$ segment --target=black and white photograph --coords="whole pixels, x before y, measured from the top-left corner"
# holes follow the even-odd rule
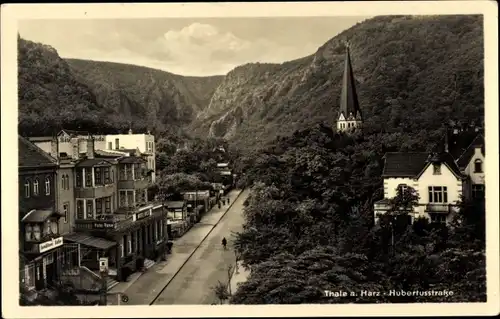
[[[2,291],[9,285],[10,317],[89,317],[168,315],[170,310],[157,306],[181,306],[175,311],[226,316],[267,315],[286,316],[351,313],[368,304],[381,314],[390,305],[413,307],[411,312],[395,307],[384,314],[425,313],[427,307],[447,306],[432,312],[466,314],[474,303],[485,314],[498,314],[498,63],[496,3],[488,1],[426,2],[356,2],[292,3],[90,4],[2,6],[2,180],[5,185],[2,189]],[[276,305],[306,307],[301,310],[271,311]]]

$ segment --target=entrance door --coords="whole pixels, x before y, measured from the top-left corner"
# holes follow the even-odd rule
[[[46,261],[45,263],[46,265],[46,276],[47,284],[49,287],[54,286],[54,284],[57,279],[56,268],[56,264],[54,261],[54,253],[51,253],[45,257]]]
[[[44,288],[43,268],[43,265],[41,260],[36,262],[35,263],[35,288],[36,290],[40,290]]]

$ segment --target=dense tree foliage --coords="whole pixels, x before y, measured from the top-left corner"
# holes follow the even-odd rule
[[[246,156],[244,171],[247,185],[253,185],[251,194],[246,203],[243,231],[238,234],[235,244],[246,266],[252,268],[251,275],[231,299],[233,303],[267,304],[272,303],[325,303],[439,301],[485,301],[484,207],[469,203],[462,203],[463,207],[453,227],[430,223],[423,218],[409,225],[406,212],[415,204],[417,197],[413,190],[399,191],[397,196],[390,201],[391,211],[375,225],[373,219],[373,203],[383,197],[381,173],[383,165],[382,157],[385,152],[406,150],[425,151],[434,139],[434,132],[408,134],[384,133],[357,135],[335,134],[328,127],[320,126],[297,132],[289,138],[281,138],[264,152]],[[449,290],[453,295],[419,296],[405,296],[397,295],[401,290],[408,291]],[[348,292],[348,297],[325,297],[324,290]],[[362,294],[362,292],[381,292],[379,296]]]

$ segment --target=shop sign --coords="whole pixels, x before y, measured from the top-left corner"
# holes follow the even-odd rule
[[[152,210],[151,208],[146,210],[140,211],[138,212],[133,214],[133,220],[134,222],[148,217],[152,215]]]
[[[42,243],[39,244],[39,253],[42,253],[48,251],[52,249],[63,245],[63,237],[59,237],[57,238],[53,238],[52,240]]]
[[[93,228],[96,229],[114,229],[116,225],[115,223],[111,222],[94,222],[92,225]]]

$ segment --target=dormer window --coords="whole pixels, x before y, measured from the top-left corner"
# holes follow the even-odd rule
[[[483,164],[481,160],[480,159],[476,159],[478,160],[475,160],[474,165],[474,173],[483,173],[483,169],[482,164]]]
[[[439,164],[433,164],[433,174],[436,175],[441,175],[441,165]]]

